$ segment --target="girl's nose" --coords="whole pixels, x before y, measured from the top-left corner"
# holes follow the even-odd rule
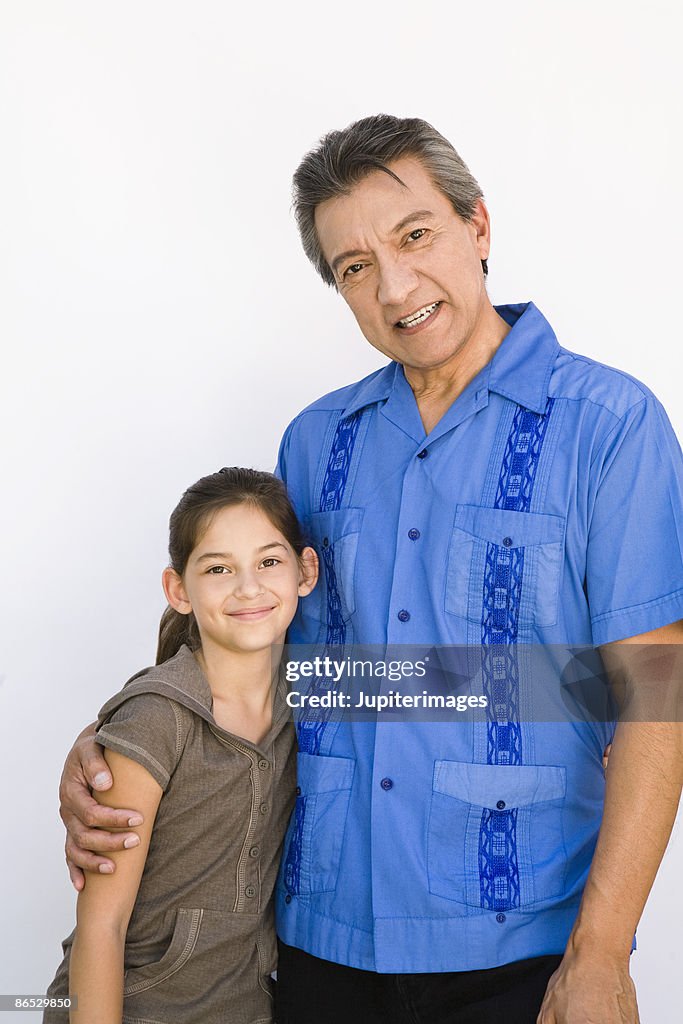
[[[247,599],[258,596],[265,590],[259,577],[253,573],[245,573],[239,575],[235,589],[235,595]]]

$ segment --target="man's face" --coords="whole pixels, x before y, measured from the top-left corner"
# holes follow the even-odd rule
[[[323,252],[331,267],[340,292],[352,310],[365,337],[378,350],[409,368],[423,371],[446,366],[481,328],[485,310],[490,310],[481,265],[489,250],[489,222],[485,206],[479,201],[472,221],[466,222],[456,214],[449,200],[441,193],[420,161],[414,157],[402,157],[387,166],[404,182],[404,186],[382,171],[372,172],[355,186],[349,195],[340,196],[318,205],[315,221]]]

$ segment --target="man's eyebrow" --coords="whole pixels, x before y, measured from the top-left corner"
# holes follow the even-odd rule
[[[413,222],[434,216],[433,212],[425,209],[412,212],[402,219],[392,230],[392,234],[396,234],[402,230],[408,225]],[[363,254],[364,250],[355,249],[345,251],[335,257],[331,264],[332,270],[337,273],[339,264],[352,257],[358,256]]]
[[[212,559],[221,559],[228,560],[233,557],[232,552],[209,552],[200,556],[197,560],[197,562],[201,562]],[[280,547],[287,550],[285,545],[280,542],[272,542],[258,548],[256,552],[260,553],[273,548]]]
[[[331,265],[333,272],[337,272],[340,263],[348,259],[362,254],[364,250],[347,250],[338,255],[333,261]]]
[[[422,220],[426,218],[430,218],[434,216],[433,212],[425,209],[426,210],[419,210],[409,214],[398,223],[394,228],[392,233],[395,234],[402,230],[411,223],[418,220]]]

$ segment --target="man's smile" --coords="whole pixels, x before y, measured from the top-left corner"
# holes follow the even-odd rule
[[[420,326],[437,313],[441,305],[440,300],[431,304],[422,307],[396,322],[394,326],[404,331],[408,331]]]

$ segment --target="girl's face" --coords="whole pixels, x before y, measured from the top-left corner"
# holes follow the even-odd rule
[[[253,652],[284,642],[285,632],[296,611],[299,597],[309,594],[317,582],[318,562],[314,549],[307,547],[299,558],[283,535],[260,509],[248,503],[222,509],[213,515],[206,530],[191,554],[182,578],[172,568],[164,571],[164,588],[170,604],[182,613],[193,612],[197,622],[204,652],[216,647],[241,653]]]

